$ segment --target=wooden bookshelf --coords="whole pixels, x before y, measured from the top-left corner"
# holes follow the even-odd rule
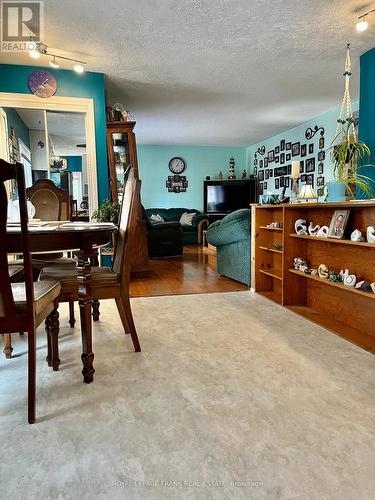
[[[338,272],[346,268],[360,280],[375,282],[375,244],[350,241],[350,234],[355,229],[359,229],[365,237],[368,226],[375,225],[375,202],[360,201],[344,203],[310,203],[276,206],[255,206],[254,227],[254,252],[255,256],[254,269],[254,286],[256,292],[350,341],[375,354],[375,294],[369,293],[295,270],[293,266],[294,257],[301,257],[306,259],[310,267],[315,268],[322,264]],[[313,236],[295,234],[294,223],[299,218],[316,224],[329,226],[334,210],[349,209],[350,213],[344,239],[320,238]],[[266,228],[271,222],[280,222],[284,228]],[[276,243],[283,244],[283,250],[276,251],[272,246]]]

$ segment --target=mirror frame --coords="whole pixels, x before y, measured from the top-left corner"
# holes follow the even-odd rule
[[[88,182],[89,209],[90,219],[94,210],[98,209],[98,191],[97,170],[96,151],[95,128],[95,121],[94,104],[93,99],[85,98],[54,96],[49,98],[43,99],[31,94],[7,93],[0,92],[0,108],[5,107],[15,108],[34,109],[49,111],[60,111],[84,113],[85,117],[86,151],[87,172]]]

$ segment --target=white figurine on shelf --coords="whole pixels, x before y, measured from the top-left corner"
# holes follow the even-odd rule
[[[307,235],[307,229],[306,220],[302,219],[298,219],[295,223],[295,232],[300,235]]]
[[[361,231],[360,231],[357,229],[355,229],[351,234],[351,241],[357,242],[361,242],[365,241],[362,235]]]
[[[329,277],[329,272],[328,267],[324,264],[320,264],[318,268],[318,274],[320,278],[325,278],[325,279]]]
[[[328,226],[322,226],[318,231],[316,235],[319,238],[327,238],[328,236],[329,229]]]
[[[370,243],[375,243],[375,230],[374,226],[368,226],[367,229],[367,242]]]
[[[315,227],[311,221],[308,228],[308,232],[310,236],[317,236],[318,231],[320,230],[320,226],[319,225],[315,225]]]

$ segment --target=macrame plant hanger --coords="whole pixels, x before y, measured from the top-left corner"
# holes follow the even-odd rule
[[[349,123],[348,130],[347,128],[346,134],[349,139],[350,135],[356,141],[356,134],[354,122],[352,106],[350,94],[350,80],[351,74],[352,65],[351,67],[350,48],[350,44],[347,44],[346,51],[345,70],[343,74],[345,80],[344,89],[344,94],[340,112],[339,117],[337,121],[337,125],[335,135],[335,142],[340,142],[341,137],[343,133],[343,128],[346,123]]]

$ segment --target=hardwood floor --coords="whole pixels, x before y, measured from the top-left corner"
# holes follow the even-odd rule
[[[207,254],[203,252],[200,246],[196,245],[188,245],[184,247],[184,253],[182,257],[178,258],[154,260],[150,260],[151,270],[151,278],[135,279],[130,282],[130,293],[131,297],[140,297],[170,295],[176,295],[240,291],[247,290],[247,286],[225,277],[221,277],[216,271],[216,256]]]

